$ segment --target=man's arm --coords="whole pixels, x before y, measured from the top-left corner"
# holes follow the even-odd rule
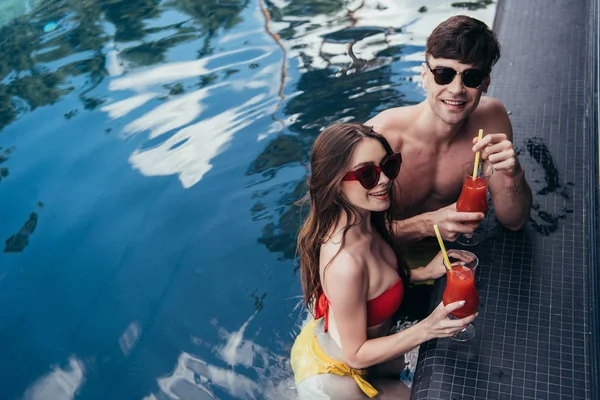
[[[396,243],[400,245],[409,244],[433,235],[432,224],[429,228],[429,219],[426,214],[421,214],[410,218],[394,221],[394,234]]]
[[[532,201],[532,195],[531,190],[525,178],[525,173],[518,159],[512,143],[513,135],[511,123],[505,108],[499,101],[495,100],[490,105],[489,115],[494,121],[494,132],[504,132],[485,135],[481,142],[477,144],[477,138],[473,139],[474,144],[473,151],[482,150],[481,155],[482,159],[487,160],[493,165],[494,171],[489,182],[489,187],[496,217],[502,225],[511,230],[520,230],[528,220]]]
[[[442,237],[446,240],[455,241],[460,234],[468,234],[473,233],[477,226],[485,217],[484,213],[474,212],[456,212],[456,203],[452,204],[435,211],[423,213],[410,218],[394,221],[394,230],[395,242],[400,245],[413,243],[430,236],[436,236],[432,226],[438,224]]]

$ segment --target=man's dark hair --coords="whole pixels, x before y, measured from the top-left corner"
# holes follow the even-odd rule
[[[435,58],[442,58],[456,60],[464,64],[471,64],[489,74],[492,68],[500,57],[500,45],[494,32],[490,30],[486,24],[474,18],[462,15],[451,17],[437,26],[428,38],[426,48],[426,56],[430,55]]]

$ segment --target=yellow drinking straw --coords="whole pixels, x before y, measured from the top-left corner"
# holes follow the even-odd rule
[[[477,151],[475,156],[475,160],[473,172],[473,180],[475,180],[477,176],[478,167],[480,155],[480,153],[481,152]],[[483,133],[483,129],[479,129],[478,136],[478,142],[482,140]]]
[[[446,265],[447,269],[452,270],[452,267],[447,254],[441,235],[437,224],[433,226],[435,232],[442,252],[445,262],[446,260]]]

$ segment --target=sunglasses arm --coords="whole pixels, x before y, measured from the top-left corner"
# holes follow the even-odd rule
[[[343,178],[342,181],[350,181],[357,180],[356,176],[355,175],[354,171],[350,171],[346,173]]]

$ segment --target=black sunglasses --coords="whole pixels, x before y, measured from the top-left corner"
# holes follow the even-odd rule
[[[382,161],[381,166],[373,165],[373,164],[364,166],[349,172],[344,176],[343,181],[350,181],[357,180],[366,189],[372,189],[378,184],[381,172],[383,172],[390,180],[394,180],[399,174],[402,158],[400,153],[394,153]]]
[[[432,69],[427,61],[425,61],[426,65],[433,74],[435,82],[439,85],[446,85],[452,82],[457,74],[462,75],[462,81],[465,86],[471,88],[478,88],[483,82],[483,81],[488,74],[478,69],[469,69],[459,73],[454,69],[447,67],[439,67]]]

